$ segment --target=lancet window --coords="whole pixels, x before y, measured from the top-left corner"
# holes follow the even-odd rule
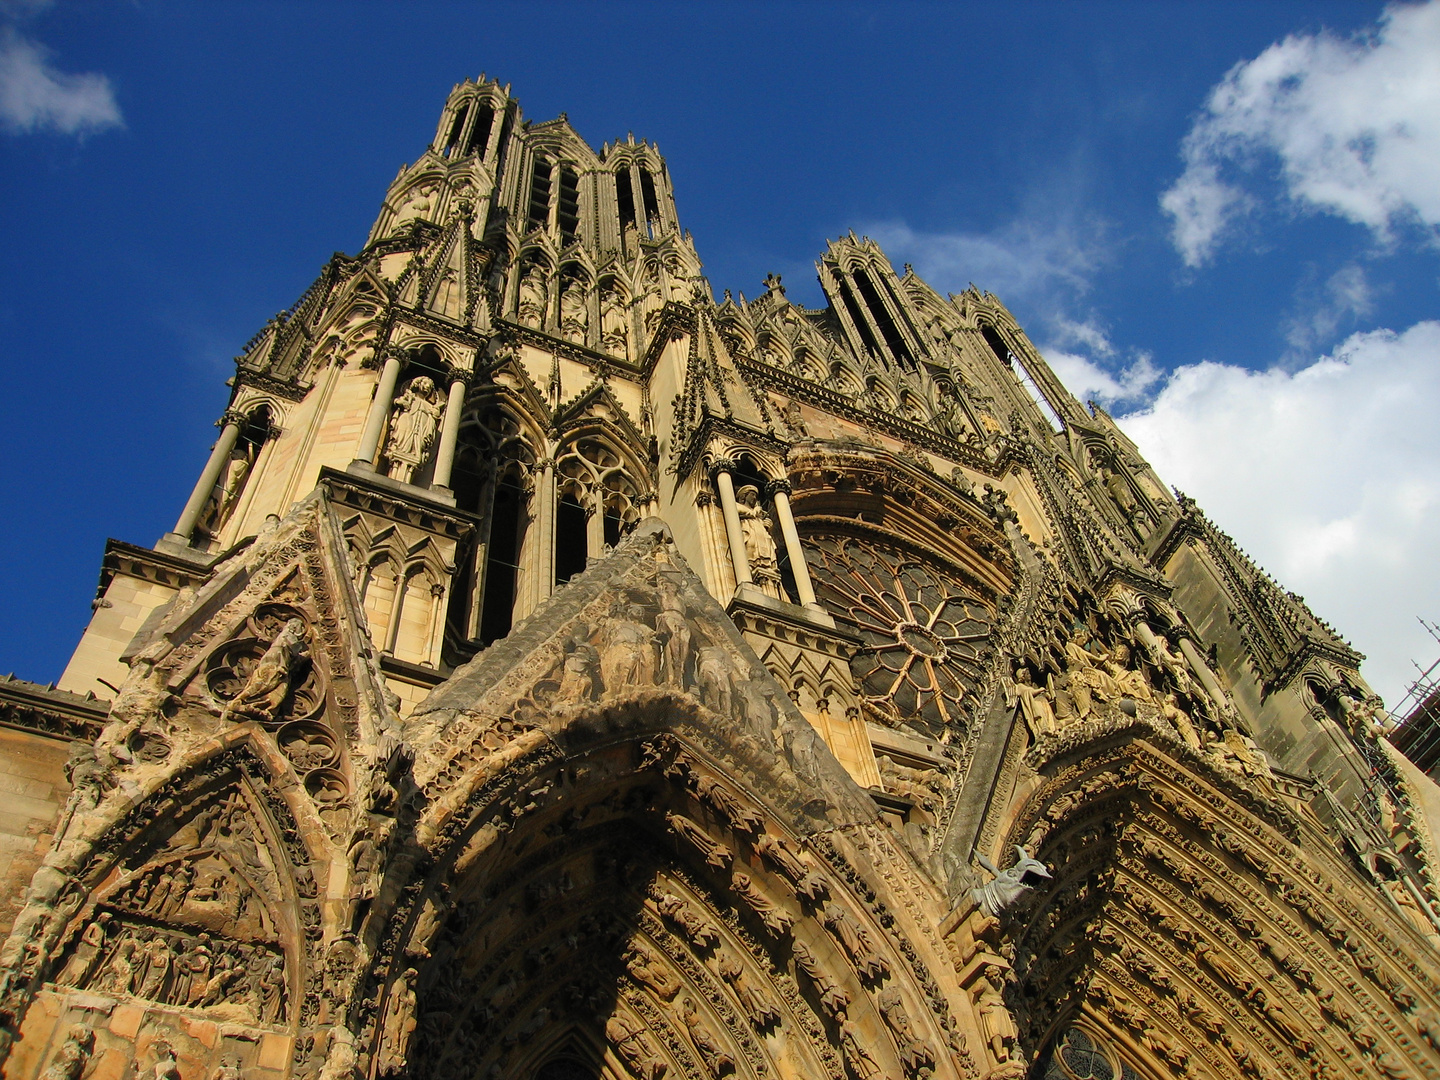
[[[548,225],[552,183],[553,167],[551,163],[543,158],[538,157],[533,161],[528,212],[528,229],[542,228]]]
[[[559,585],[584,569],[587,559],[618,543],[639,519],[638,488],[631,472],[614,449],[598,438],[587,436],[577,440],[557,461],[557,511],[556,515],[555,584]]]
[[[562,165],[559,171],[559,191],[557,216],[562,242],[566,246],[574,242],[578,235],[580,218],[579,209],[579,188],[577,175],[574,168],[568,165]]]
[[[1057,432],[1063,430],[1063,422],[1027,369],[1023,361],[1019,358],[996,328],[988,324],[982,324],[981,329],[982,336],[993,353],[1002,364],[1012,370],[1051,426]]]

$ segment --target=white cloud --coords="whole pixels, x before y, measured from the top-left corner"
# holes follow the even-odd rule
[[[83,134],[124,125],[107,76],[95,73],[71,74],[60,71],[49,64],[49,52],[43,45],[26,38],[10,27],[0,28],[0,125],[13,132],[51,130],[66,134]]]
[[[1236,183],[1241,175],[1267,169],[1277,157],[1286,194],[1301,208],[1333,214],[1369,228],[1384,242],[1398,225],[1418,224],[1434,234],[1440,222],[1440,185],[1434,180],[1440,167],[1440,0],[1424,5],[1388,7],[1373,32],[1345,40],[1328,32],[1291,36],[1231,70],[1209,95],[1204,111],[1182,143],[1185,173],[1161,198],[1162,209],[1173,218],[1172,239],[1188,267],[1204,265],[1241,214],[1256,204]]]
[[[1042,355],[1069,391],[1082,401],[1093,400],[1109,410],[1122,405],[1139,402],[1147,398],[1161,376],[1149,353],[1139,352],[1129,364],[1104,366],[1083,355],[1051,347],[1041,349]]]
[[[1169,376],[1151,406],[1119,420],[1163,478],[1196,498],[1203,509],[1286,587],[1304,595],[1311,607],[1369,657],[1362,670],[1387,701],[1396,703],[1413,671],[1410,660],[1432,661],[1436,646],[1414,618],[1440,619],[1440,426],[1433,421],[1440,404],[1440,322],[1426,321],[1398,334],[1385,329],[1353,335],[1331,354],[1294,373],[1278,368],[1262,372],[1211,362],[1179,368]]]
[[[1088,291],[1094,273],[1107,258],[1099,224],[1022,217],[992,233],[919,233],[903,223],[885,223],[868,227],[864,232],[878,242],[895,264],[908,261],[939,291],[962,292],[972,280],[1008,302],[1058,308],[1059,297],[1072,298]]]
[[[1313,357],[1315,350],[1332,342],[1341,326],[1372,313],[1375,305],[1375,292],[1361,266],[1352,263],[1340,268],[1318,290],[1309,285],[1301,288],[1300,311],[1286,319],[1283,325],[1285,337],[1297,356]]]

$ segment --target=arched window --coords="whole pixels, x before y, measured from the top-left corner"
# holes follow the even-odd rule
[[[1060,418],[1026,368],[1023,362],[1012,350],[996,328],[989,324],[981,324],[982,336],[993,353],[1002,364],[1012,370],[1055,431],[1063,431],[1063,423]]]
[[[634,225],[636,221],[636,201],[631,179],[631,173],[628,167],[624,167],[616,171],[616,184],[620,226],[622,231],[626,225]]]
[[[856,285],[885,341],[892,356],[899,362],[912,365],[914,361],[899,329],[866,271],[857,267],[853,272]]]
[[[571,484],[558,499],[555,526],[554,582],[557,586],[565,583],[572,577],[584,571],[589,553],[588,548],[588,515],[576,485]]]
[[[467,141],[465,154],[478,153],[483,157],[486,152],[493,124],[494,112],[490,107],[477,104],[475,108],[475,118],[471,133]]]
[[[528,229],[548,226],[553,168],[551,163],[537,156],[533,164],[528,213]]]
[[[562,165],[559,174],[559,197],[557,211],[557,217],[563,245],[569,245],[577,238],[579,225],[579,202],[578,179],[574,168],[568,165]]]
[[[461,139],[468,113],[468,106],[461,106],[457,111],[443,147],[443,155],[448,158],[454,156]]]
[[[655,184],[648,170],[641,168],[639,172],[643,201],[647,223],[652,237],[661,223],[661,218]]]

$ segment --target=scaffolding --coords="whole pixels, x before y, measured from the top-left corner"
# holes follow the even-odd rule
[[[1391,713],[1401,718],[1399,724],[1388,736],[1393,745],[1423,771],[1433,776],[1440,763],[1440,657],[1425,669],[1412,660],[1419,676],[1410,684],[1406,695]],[[1421,623],[1440,647],[1440,625],[1420,618]]]

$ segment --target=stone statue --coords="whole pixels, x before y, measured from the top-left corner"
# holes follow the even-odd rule
[[[1176,693],[1168,690],[1160,699],[1160,715],[1173,726],[1186,744],[1192,749],[1198,751],[1202,749],[1202,743],[1198,732],[1187,713],[1179,705]]]
[[[628,359],[628,344],[626,330],[626,317],[624,300],[616,288],[609,288],[604,291],[601,298],[601,327],[602,331],[601,344],[603,350],[612,355],[624,359]]]
[[[684,997],[681,1003],[681,1017],[691,1041],[712,1077],[718,1078],[727,1072],[735,1071],[735,1059],[728,1053],[710,1028],[703,1021],[692,998]]]
[[[585,302],[586,290],[582,282],[572,279],[561,292],[560,301],[561,331],[566,340],[584,344],[589,324],[589,313]]]
[[[987,965],[980,981],[980,990],[975,999],[981,1027],[988,1047],[994,1060],[1001,1064],[1009,1062],[1018,1036],[1018,1031],[1009,1010],[1003,1001],[1004,969],[997,965]]]
[[[829,896],[828,885],[806,865],[801,856],[784,841],[767,832],[759,834],[753,845],[755,852],[770,861],[791,883],[799,895],[818,901]]]
[[[794,922],[794,917],[769,899],[754,883],[750,876],[737,870],[732,874],[732,887],[745,903],[773,933],[782,934],[788,932]]]
[[[98,806],[106,791],[113,783],[111,776],[113,762],[109,753],[88,742],[79,741],[72,743],[63,772],[71,785],[71,791],[56,826],[55,834],[57,839],[64,836],[72,822],[87,815]]]
[[[680,990],[680,983],[676,977],[660,960],[657,956],[637,940],[632,940],[626,947],[624,958],[627,970],[637,981],[651,989],[661,1000],[672,1001]]]
[[[1033,740],[1054,732],[1059,728],[1051,699],[1045,688],[1034,684],[1029,667],[1022,665],[1016,668],[1014,681],[1006,679],[1002,683],[1006,697],[1006,705],[1013,708],[1018,704],[1021,713],[1030,731]]]
[[[844,1015],[851,999],[849,993],[826,972],[813,951],[804,941],[796,940],[791,949],[798,969],[805,972],[815,989],[824,1012],[833,1019]]]
[[[239,693],[226,706],[222,718],[236,722],[254,720],[263,723],[273,722],[292,688],[292,680],[300,664],[307,656],[307,635],[304,621],[293,617],[285,625],[250,673]]]
[[[97,918],[87,924],[75,952],[57,980],[58,985],[82,988],[86,986],[107,943],[107,931],[112,917],[109,912],[101,912]]]
[[[42,1074],[40,1080],[80,1080],[90,1059],[94,1044],[94,1034],[91,1029],[81,1026],[76,1026],[71,1028],[65,1039],[50,1064]]]
[[[737,493],[737,506],[747,559],[752,574],[758,582],[762,576],[774,576],[778,574],[776,560],[776,547],[771,533],[769,517],[759,504],[759,490],[753,485],[744,485]]]
[[[820,920],[840,942],[858,972],[867,980],[878,981],[890,973],[889,963],[878,953],[868,932],[852,915],[836,902],[827,902],[819,915]]]
[[[750,986],[745,976],[743,965],[738,957],[722,947],[716,951],[715,957],[718,974],[732,990],[752,1025],[758,1030],[766,1030],[781,1022],[781,1013],[779,1007],[762,989]]]
[[[1033,886],[1024,880],[1029,875],[1047,879],[1052,876],[1044,864],[1030,856],[1024,847],[1016,845],[1017,860],[1014,866],[1001,871],[982,854],[977,853],[977,859],[982,867],[995,876],[991,881],[971,890],[971,897],[986,914],[996,916],[1011,905]]]
[[[214,534],[228,521],[240,497],[253,464],[250,447],[242,443],[232,451],[214,491],[204,519],[203,526],[206,532]]]
[[[616,1053],[638,1080],[661,1080],[668,1068],[667,1064],[656,1052],[641,1026],[623,1016],[617,1014],[607,1020],[605,1028],[606,1037]]]
[[[385,452],[389,465],[389,476],[404,483],[412,483],[417,472],[425,463],[435,439],[444,407],[435,401],[435,384],[428,376],[422,375],[412,380],[396,400],[392,409],[389,432]]]
[[[602,681],[606,694],[623,694],[636,687],[650,687],[655,685],[659,658],[656,633],[645,622],[646,612],[643,606],[631,603],[625,606],[623,610],[604,630],[604,640],[600,655]]]
[[[404,1071],[406,1063],[406,1053],[412,1035],[417,1025],[415,980],[418,974],[415,968],[407,968],[391,990],[389,1009],[386,1013],[378,1055],[378,1071],[381,1076],[398,1074]]]
[[[548,291],[542,268],[538,265],[532,265],[526,271],[520,283],[518,310],[520,321],[532,327],[543,327],[548,299]]]
[[[709,836],[699,825],[682,815],[669,810],[665,815],[667,823],[674,832],[692,846],[703,856],[706,863],[716,869],[723,870],[728,869],[733,857],[729,849]]]

